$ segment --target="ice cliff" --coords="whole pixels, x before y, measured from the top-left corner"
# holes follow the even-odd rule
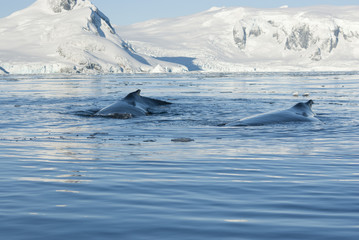
[[[183,64],[189,68],[217,72],[258,71],[319,71],[358,70],[359,48],[359,6],[353,6],[347,7],[319,6],[317,7],[265,9],[239,8],[213,8],[207,11],[193,15],[171,19],[153,20],[129,26],[118,27],[121,31],[123,37],[128,40],[136,51],[162,59]]]
[[[136,52],[116,32],[109,20],[101,11],[88,0],[38,0],[29,7],[0,20],[0,74],[62,73],[122,73],[145,72],[178,72],[187,71],[186,67],[180,65],[162,61]]]

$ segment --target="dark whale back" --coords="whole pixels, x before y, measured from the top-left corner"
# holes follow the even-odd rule
[[[147,97],[144,97],[140,95],[141,90],[139,89],[134,92],[130,93],[124,98],[123,97],[123,101],[126,101],[127,103],[132,105],[135,106],[139,104],[141,105],[145,105],[148,107],[152,107],[156,106],[172,104],[169,102],[168,102],[151,98]]]
[[[140,95],[141,90],[137,90],[137,91],[130,93],[125,97],[118,101],[102,109],[95,114],[97,116],[109,116],[113,117],[122,116],[127,116],[131,117],[138,116],[143,116],[149,114],[156,106],[172,104],[168,102],[141,96]]]

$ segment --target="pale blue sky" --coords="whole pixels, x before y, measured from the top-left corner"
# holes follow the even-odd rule
[[[292,7],[319,5],[359,5],[359,0],[92,0],[93,3],[103,12],[108,16],[113,24],[122,25],[126,25],[151,19],[158,18],[164,18],[188,15],[206,10],[214,6],[222,7],[220,6],[240,6],[262,8],[276,8],[285,5]],[[36,0],[0,0],[0,18],[8,16],[13,12],[24,8],[32,4]]]

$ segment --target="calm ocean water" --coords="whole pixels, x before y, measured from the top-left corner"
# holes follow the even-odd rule
[[[12,240],[73,239],[204,239],[208,240],[229,239],[324,239],[359,239],[359,73],[266,74],[161,75],[115,75],[93,76],[77,75],[0,76],[0,239]],[[94,117],[90,117],[91,113],[138,89],[142,89],[142,95],[172,102],[171,106],[162,109],[153,115],[126,120]],[[224,127],[219,125],[254,114],[272,110],[289,108],[296,103],[314,99],[313,111],[317,113],[321,123],[293,123],[246,127]],[[194,141],[177,142],[180,137]]]

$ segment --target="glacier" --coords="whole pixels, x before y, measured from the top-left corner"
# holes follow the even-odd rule
[[[172,72],[183,72],[189,71],[185,66],[162,61],[136,52],[122,39],[111,24],[109,18],[88,0],[38,0],[29,7],[14,13],[7,17],[0,20],[0,74],[30,74],[53,73],[85,73],[89,74],[106,73],[131,73]]]
[[[269,9],[234,7],[214,7],[206,11],[187,16],[165,19],[155,19],[126,26],[112,24],[109,18],[88,0],[38,0],[29,7],[14,13],[7,17],[0,19],[0,74],[82,73],[87,74],[128,73],[241,72],[322,71],[357,71],[359,55],[359,6],[319,6],[299,8],[286,7]]]
[[[195,67],[205,72],[240,72],[269,71],[354,71],[358,70],[359,48],[359,6],[347,6],[343,7],[331,6],[316,6],[314,7],[296,8],[260,9],[237,7],[215,7],[203,12],[193,15],[169,19],[160,19],[152,20],[127,26],[116,26],[117,30],[121,32],[123,38],[127,40],[135,51],[160,59],[175,60],[172,62],[185,64],[189,69]],[[192,59],[192,61],[175,61],[179,59]]]

